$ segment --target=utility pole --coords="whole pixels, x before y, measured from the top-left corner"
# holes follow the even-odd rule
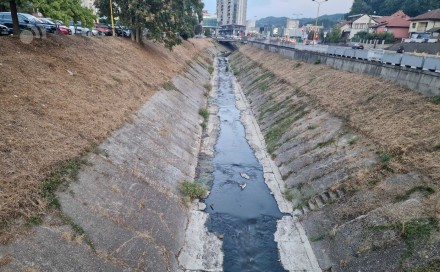
[[[112,31],[113,36],[117,36],[115,34],[115,29],[114,18],[113,13],[112,0],[110,0],[110,13],[111,17]]]
[[[315,23],[314,40],[318,40],[319,35],[317,34],[319,33],[318,26],[318,22],[320,7],[321,4],[328,1],[329,0],[320,0],[322,1],[315,0],[311,0],[314,2],[318,4],[317,14]]]

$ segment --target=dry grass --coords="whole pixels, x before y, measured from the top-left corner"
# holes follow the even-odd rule
[[[275,53],[266,52],[250,46],[246,46],[241,49],[242,53],[265,68],[271,71],[278,77],[285,80],[315,101],[327,111],[346,120],[348,125],[354,128],[374,141],[376,145],[385,149],[398,156],[404,168],[415,169],[428,176],[437,184],[440,179],[440,136],[440,106],[433,103],[430,98],[381,79],[363,74],[352,73],[336,70],[324,65],[312,65],[303,63],[299,69],[296,62],[286,59]]]
[[[29,218],[36,214],[44,214],[47,204],[40,194],[41,182],[54,168],[60,162],[78,156],[90,146],[103,140],[113,131],[122,125],[129,115],[138,109],[155,91],[172,77],[184,69],[186,64],[199,52],[212,44],[206,41],[198,40],[186,42],[171,52],[157,44],[148,43],[143,48],[124,39],[102,38],[87,39],[80,37],[53,37],[27,45],[8,37],[1,38],[0,57],[0,221],[3,225],[7,222],[20,217]]]

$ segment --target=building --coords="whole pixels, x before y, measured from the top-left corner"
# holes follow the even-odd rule
[[[392,33],[395,39],[400,39],[407,38],[409,35],[410,20],[411,18],[404,13],[404,12],[400,10],[390,16],[384,16],[376,20],[378,24],[372,27],[376,33]]]
[[[203,19],[201,23],[203,29],[203,33],[205,33],[207,29],[210,31],[211,35],[216,35],[218,30],[217,15],[215,14],[210,14],[206,11],[203,11]]]
[[[410,25],[409,29],[410,37],[415,39],[420,38],[424,39],[429,38],[439,38],[440,33],[440,9],[436,9],[420,15],[410,19]]]
[[[349,39],[353,39],[355,35],[360,32],[370,32],[370,29],[374,26],[378,24],[376,20],[377,20],[382,17],[380,16],[363,14],[359,14],[357,15],[349,16],[349,19],[352,21],[350,29]]]
[[[95,15],[97,12],[97,11],[94,5],[95,0],[81,0],[81,5],[84,7],[91,9]]]
[[[299,20],[291,19],[287,19],[286,27],[284,30],[284,36],[291,37],[301,37],[303,36],[303,32],[302,30],[299,26]]]
[[[246,21],[246,35],[254,35],[258,33],[259,32],[259,28],[256,27],[256,21],[254,20],[250,20]]]
[[[243,35],[246,28],[247,4],[247,0],[217,0],[217,17],[218,25],[221,27],[220,32],[221,34],[230,35]]]

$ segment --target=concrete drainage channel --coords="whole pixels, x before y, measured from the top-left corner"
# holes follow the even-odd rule
[[[187,231],[185,245],[178,258],[183,271],[321,271],[301,224],[292,215],[292,208],[282,195],[284,188],[280,173],[265,150],[264,139],[244,95],[232,74],[227,57],[218,57],[215,61],[215,71],[212,79],[213,91],[211,96],[209,124],[203,139],[198,174],[199,178],[209,183],[213,180],[211,193],[204,203],[194,203],[194,207]],[[204,209],[206,213],[197,210]]]

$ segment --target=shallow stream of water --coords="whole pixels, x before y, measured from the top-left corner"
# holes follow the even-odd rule
[[[225,254],[224,265],[224,271],[236,272],[241,271],[285,271],[279,261],[277,246],[274,240],[274,234],[276,230],[276,221],[282,217],[275,200],[264,181],[262,167],[259,163],[245,137],[245,130],[240,118],[240,111],[236,108],[233,78],[227,58],[221,57],[218,60],[218,67],[217,98],[212,102],[219,107],[220,129],[218,140],[215,147],[215,156],[212,161],[214,169],[213,176],[214,180],[210,196],[204,201],[207,205],[207,211],[210,215],[207,225],[209,231],[222,235],[224,240],[223,249]],[[248,175],[250,179],[242,178],[242,174]]]

